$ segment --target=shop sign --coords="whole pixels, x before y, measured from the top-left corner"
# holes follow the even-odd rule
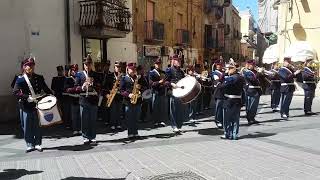
[[[154,56],[158,57],[156,56],[161,56],[161,47],[159,46],[144,46],[144,55],[147,56],[151,56],[156,57]]]

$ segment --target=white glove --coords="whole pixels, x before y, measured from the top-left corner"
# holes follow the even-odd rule
[[[27,100],[29,103],[36,102],[36,99],[31,96],[29,96]]]
[[[173,89],[177,88],[177,85],[175,83],[171,83],[172,88],[175,88]]]
[[[296,75],[300,73],[301,71],[302,70],[297,70],[297,72],[296,70],[294,74]]]

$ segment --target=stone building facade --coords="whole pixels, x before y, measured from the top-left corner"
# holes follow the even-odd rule
[[[133,0],[134,11],[133,12],[133,31],[134,41],[137,45],[138,63],[150,67],[154,59],[161,56],[165,67],[169,62],[169,57],[175,53],[180,54],[183,58],[185,64],[191,64],[202,61],[203,27],[203,0],[187,0],[189,1],[181,0],[166,1],[154,0]]]

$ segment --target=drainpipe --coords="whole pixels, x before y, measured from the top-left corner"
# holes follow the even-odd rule
[[[70,33],[70,2],[69,0],[65,0],[65,12],[66,16],[65,14],[66,35],[65,39],[66,45],[66,64],[70,64],[71,62],[71,50]]]

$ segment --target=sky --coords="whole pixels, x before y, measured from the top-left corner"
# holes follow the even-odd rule
[[[234,0],[232,1],[235,7],[239,8],[239,11],[246,10],[248,6],[249,8],[250,6],[250,8],[253,14],[256,21],[258,21],[258,0]]]

